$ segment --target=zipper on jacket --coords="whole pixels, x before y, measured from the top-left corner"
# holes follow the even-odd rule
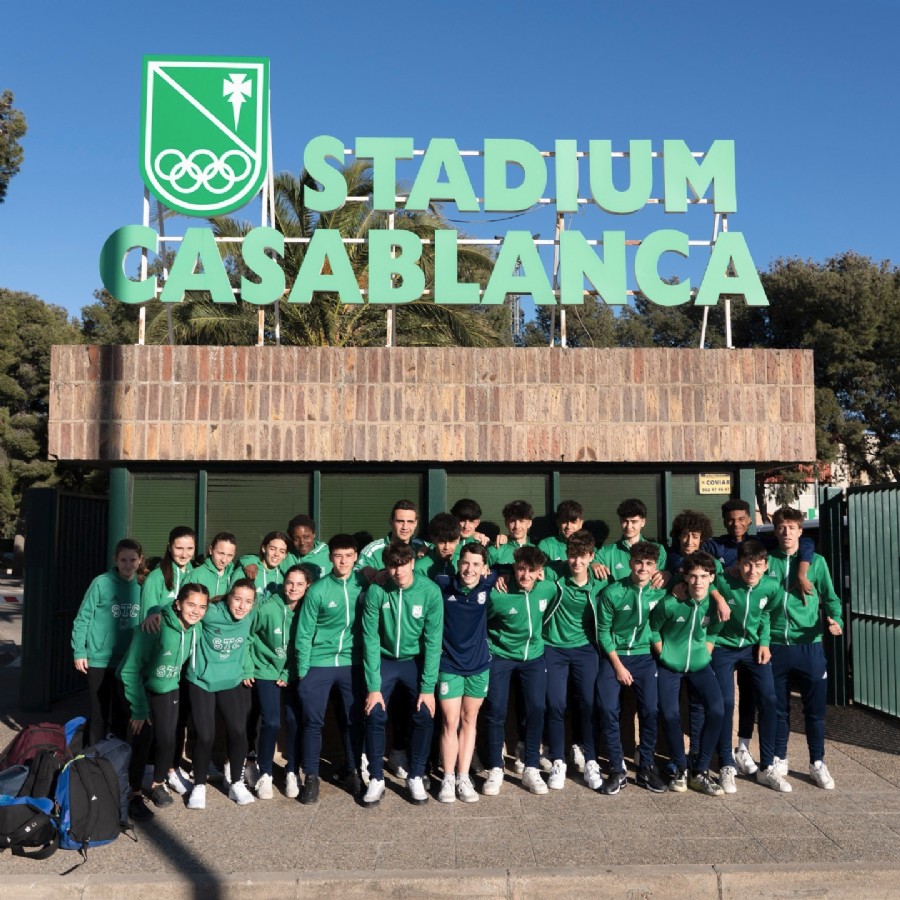
[[[345,600],[345,628],[341,630],[339,638],[338,650],[335,656],[334,666],[339,666],[340,655],[342,651],[343,639],[345,633],[350,624],[349,607],[349,597],[347,589],[347,580],[343,578],[342,584]]]
[[[403,596],[403,589],[400,587],[397,610],[396,629],[395,654],[395,658],[399,659],[400,640],[401,630],[401,620]]]
[[[523,661],[528,661],[528,652],[533,634],[532,624],[530,610],[530,592],[525,591],[526,608],[526,612],[528,623],[528,638],[526,641],[525,649],[523,657]]]
[[[783,585],[784,592],[783,601],[783,608],[785,620],[784,632],[785,644],[790,645],[789,634],[788,597],[789,591],[788,591],[790,567],[790,555],[786,555],[785,564],[785,575]]]
[[[699,608],[698,604],[693,604],[694,608],[692,613],[687,650],[685,673],[689,672],[693,636],[696,619],[696,614]]]
[[[633,630],[632,636],[627,648],[628,652],[631,650],[636,639],[636,635],[642,624],[642,596],[643,586],[640,586],[638,596],[638,625]]]
[[[743,622],[743,632],[739,644],[739,648],[743,648],[747,633],[747,620],[748,622],[750,604],[751,600],[752,588],[748,587],[746,594],[746,607]]]

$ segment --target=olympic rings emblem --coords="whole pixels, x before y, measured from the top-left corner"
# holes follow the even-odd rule
[[[228,193],[233,187],[249,177],[253,166],[250,157],[242,151],[237,149],[228,150],[220,159],[210,150],[201,148],[193,151],[187,158],[179,149],[170,148],[159,153],[154,160],[154,172],[161,180],[169,182],[173,190],[182,195],[188,195],[203,187],[211,193],[218,195]],[[237,175],[234,166],[228,161],[233,158],[243,164],[245,169]],[[164,162],[171,156],[176,158],[168,172],[163,171]]]

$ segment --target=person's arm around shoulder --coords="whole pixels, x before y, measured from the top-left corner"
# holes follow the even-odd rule
[[[814,574],[813,582],[819,594],[820,602],[824,603],[826,612],[826,622],[829,633],[834,636],[840,636],[843,632],[842,605],[840,599],[835,592],[830,572],[827,563],[823,557],[815,555],[812,568]]]

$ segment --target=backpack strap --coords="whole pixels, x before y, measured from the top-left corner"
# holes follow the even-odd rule
[[[36,860],[43,860],[47,859],[55,853],[59,847],[59,836],[56,832],[52,841],[40,848],[29,851],[25,848],[20,846],[11,847],[11,851],[14,856],[23,857]]]

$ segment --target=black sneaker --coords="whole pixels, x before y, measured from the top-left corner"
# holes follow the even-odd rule
[[[162,808],[174,803],[173,798],[164,784],[158,784],[150,789],[148,796],[155,807]]]
[[[318,776],[310,774],[306,776],[300,796],[300,803],[305,805],[318,802],[320,784]]]
[[[662,793],[667,791],[667,787],[657,773],[654,767],[642,767],[638,770],[635,781],[637,785],[655,793]]]
[[[133,794],[129,801],[128,808],[128,814],[130,819],[135,822],[143,822],[148,821],[154,817],[154,813],[146,804],[143,797],[138,794]]]
[[[362,792],[362,782],[360,776],[355,770],[344,775],[341,782],[342,786],[351,796],[356,797]]]
[[[627,786],[627,775],[625,771],[619,771],[617,772],[610,772],[609,776],[605,779],[599,790],[601,794],[610,795],[614,795],[620,792],[623,788]]]

